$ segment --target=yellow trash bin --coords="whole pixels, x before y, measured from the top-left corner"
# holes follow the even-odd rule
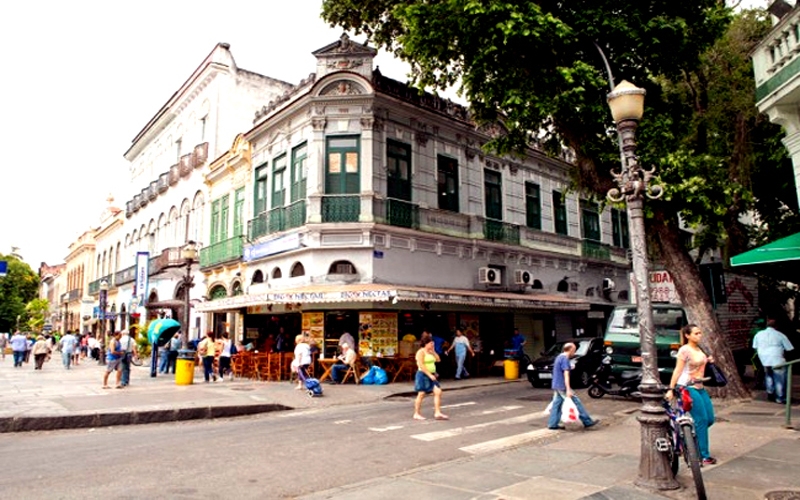
[[[194,362],[195,358],[195,352],[190,350],[179,350],[176,366],[175,381],[177,385],[192,385],[193,381],[195,364]]]
[[[504,367],[505,379],[510,380],[515,380],[519,378],[519,360],[506,359],[504,362]]]

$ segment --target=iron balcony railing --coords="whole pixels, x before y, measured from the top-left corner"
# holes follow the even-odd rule
[[[267,212],[263,212],[248,222],[248,231],[249,239],[253,240],[265,235],[283,231],[294,228],[303,226],[306,221],[306,204],[305,200],[299,200],[287,206],[275,208]]]
[[[135,278],[136,270],[135,265],[119,271],[114,274],[114,278],[113,280],[116,286],[118,286],[129,283],[133,282]]]
[[[520,245],[520,230],[519,226],[492,219],[484,219],[484,235],[485,239],[513,245]]]
[[[601,260],[610,260],[611,256],[611,251],[609,246],[592,240],[582,240],[582,257],[591,258]]]
[[[420,225],[419,214],[419,206],[409,201],[391,198],[386,199],[386,200],[386,211],[385,215],[386,221],[389,225],[414,229],[419,229]]]
[[[346,222],[358,222],[360,217],[360,195],[324,195],[321,201],[321,219],[323,223]]]
[[[215,266],[222,263],[241,259],[243,255],[243,236],[239,235],[201,249],[200,254],[200,268]]]

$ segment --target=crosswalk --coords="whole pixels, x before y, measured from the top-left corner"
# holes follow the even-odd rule
[[[547,414],[542,410],[531,411],[530,407],[519,405],[486,406],[477,401],[465,401],[441,407],[452,419],[447,422],[437,422],[430,420],[424,423],[404,421],[366,427],[369,432],[384,434],[396,432],[405,432],[410,439],[424,443],[453,444],[454,448],[471,455],[491,453],[549,438],[555,435],[558,431],[547,429],[545,425]],[[540,428],[531,430],[532,426]]]

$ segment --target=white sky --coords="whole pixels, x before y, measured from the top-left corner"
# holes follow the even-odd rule
[[[277,1],[138,0],[134,2],[78,0],[30,0],[4,3],[0,10],[0,43],[4,76],[0,80],[0,134],[3,154],[0,170],[0,253],[9,253],[15,245],[26,262],[36,271],[40,262],[61,264],[68,253],[68,245],[84,231],[97,224],[109,193],[117,193],[115,186],[128,180],[127,162],[122,158],[134,137],[219,42],[229,42],[237,66],[295,84],[315,70],[316,61],[311,52],[339,39],[342,30],[329,28],[319,17],[321,0]],[[379,54],[375,62],[386,76],[405,81],[406,67],[386,54]],[[126,200],[116,195],[115,205],[123,207]]]
[[[319,17],[322,0],[229,0],[222,2],[203,0],[139,0],[132,2],[89,0],[27,0],[4,3],[0,10],[0,44],[4,71],[0,84],[0,147],[3,153],[0,171],[0,253],[9,253],[14,245],[34,270],[43,261],[53,265],[64,261],[70,245],[82,232],[97,224],[107,196],[128,179],[127,163],[122,156],[140,130],[219,42],[229,42],[237,66],[296,84],[316,68],[311,52],[338,39],[342,30],[329,28]],[[406,67],[384,53],[375,58],[383,74],[404,81]],[[743,5],[766,6],[767,0],[743,0]],[[115,205],[123,207],[126,200],[117,195]]]

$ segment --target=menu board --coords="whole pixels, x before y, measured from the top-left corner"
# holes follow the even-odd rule
[[[324,312],[304,312],[302,315],[302,333],[307,336],[316,341],[317,345],[322,346],[324,337]]]
[[[359,316],[359,352],[366,356],[393,356],[397,353],[398,347],[398,326],[397,313],[389,312],[362,312]]]

